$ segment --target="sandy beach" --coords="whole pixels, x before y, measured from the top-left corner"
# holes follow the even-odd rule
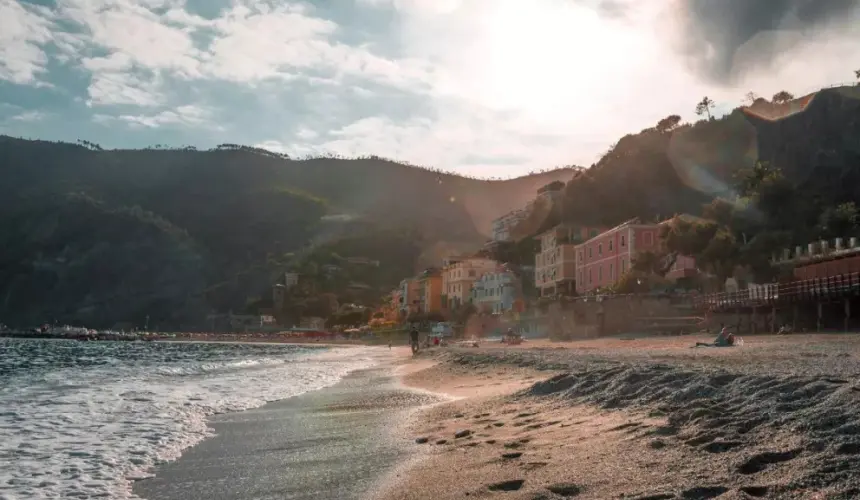
[[[401,380],[408,386],[451,394],[459,399],[434,406],[412,416],[406,427],[412,446],[421,450],[421,458],[400,473],[397,483],[374,495],[385,500],[476,497],[531,499],[588,498],[678,499],[785,498],[791,499],[858,498],[860,486],[860,386],[856,386],[860,370],[860,335],[794,335],[747,337],[742,348],[691,348],[701,337],[602,339],[562,344],[538,341],[511,348],[491,344],[477,349],[452,349],[426,353],[401,369]]]
[[[186,452],[179,460],[156,469],[154,478],[136,483],[134,492],[148,499],[310,499],[415,500],[465,497],[538,500],[578,499],[792,499],[857,498],[860,493],[860,335],[747,336],[743,348],[690,348],[704,337],[612,338],[563,343],[536,341],[513,347],[488,342],[477,348],[434,348],[413,357],[407,347],[377,348],[379,366],[354,373],[335,386],[245,412],[215,416],[210,422],[217,435]]]

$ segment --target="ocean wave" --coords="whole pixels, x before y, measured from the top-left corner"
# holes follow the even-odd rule
[[[374,361],[366,349],[305,349],[283,346],[160,345],[153,343],[77,343],[85,346],[39,341],[4,341],[0,349],[0,391],[0,498],[133,498],[130,483],[150,476],[153,465],[178,458],[183,451],[211,434],[206,418],[213,414],[245,410],[335,384],[351,371],[371,366]],[[32,354],[41,360],[55,358],[56,363],[32,363],[18,358]]]

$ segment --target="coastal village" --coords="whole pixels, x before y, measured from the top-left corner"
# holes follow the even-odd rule
[[[580,339],[620,333],[681,334],[718,330],[717,325],[730,325],[735,331],[753,333],[800,331],[850,330],[852,304],[860,283],[860,244],[855,237],[816,242],[771,256],[771,265],[784,271],[779,282],[760,284],[736,274],[714,287],[712,277],[698,267],[695,258],[677,253],[668,258],[665,239],[673,224],[702,222],[700,217],[683,214],[652,222],[633,219],[611,228],[561,223],[532,236],[535,251],[530,265],[516,265],[493,258],[495,248],[515,241],[519,226],[527,221],[536,204],[558,202],[565,184],[557,181],[539,189],[532,203],[493,219],[491,240],[471,254],[449,256],[413,276],[406,277],[386,296],[382,305],[372,310],[353,304],[340,306],[370,318],[366,323],[328,329],[325,317],[305,318],[290,330],[295,334],[332,330],[348,338],[364,338],[378,334],[385,338],[415,325],[432,337],[503,338],[506,334],[524,338]],[[278,305],[284,303],[285,293],[302,279],[298,273],[285,273],[283,282],[273,285],[274,312],[260,321],[278,329]],[[642,270],[644,261],[657,259],[646,265],[662,269],[656,282],[651,282],[654,272]],[[380,263],[354,256],[350,262],[378,267]],[[711,277],[711,288],[701,286]]]

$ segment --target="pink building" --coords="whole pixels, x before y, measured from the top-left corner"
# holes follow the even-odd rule
[[[637,253],[645,251],[657,252],[661,250],[660,227],[669,221],[657,224],[641,224],[636,218],[600,234],[576,247],[576,291],[580,294],[587,293],[599,288],[606,288],[615,284],[624,273],[628,271]],[[691,257],[679,256],[667,276],[671,281],[695,272],[695,262]]]

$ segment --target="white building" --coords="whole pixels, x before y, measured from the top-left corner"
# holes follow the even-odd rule
[[[529,209],[519,209],[510,212],[492,221],[492,240],[495,242],[506,241],[510,241],[512,236],[511,232],[519,223],[527,218],[529,213]]]
[[[494,314],[502,314],[513,309],[515,301],[519,298],[520,292],[519,282],[514,274],[508,271],[498,271],[485,274],[474,283],[472,289],[472,300],[478,310]]]
[[[469,257],[450,257],[443,260],[442,283],[442,292],[447,298],[445,306],[449,309],[454,309],[470,301],[473,283],[487,273],[497,271],[498,263],[492,259]]]

